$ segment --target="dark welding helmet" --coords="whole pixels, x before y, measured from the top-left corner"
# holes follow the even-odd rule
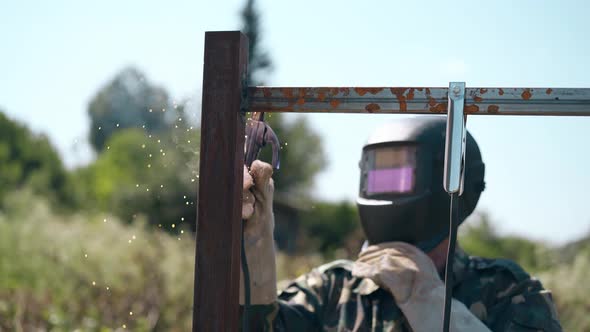
[[[443,187],[444,158],[446,125],[446,116],[415,116],[382,125],[372,134],[363,148],[360,164],[360,187],[357,202],[361,223],[369,244],[393,241],[401,241],[415,245],[425,252],[430,251],[448,236],[450,215],[450,197]],[[464,221],[473,211],[485,186],[484,181],[485,168],[478,146],[471,134],[467,133],[464,187],[460,200],[460,222]]]

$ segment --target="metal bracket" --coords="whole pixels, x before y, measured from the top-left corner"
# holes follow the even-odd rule
[[[449,193],[459,193],[460,196],[463,192],[463,185],[465,157],[466,132],[464,108],[465,100],[465,82],[452,82],[449,84],[448,103],[448,109],[446,133],[443,187]]]

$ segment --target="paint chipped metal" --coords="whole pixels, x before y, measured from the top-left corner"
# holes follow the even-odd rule
[[[250,87],[249,91],[250,103],[250,111],[265,112],[332,113],[372,113],[443,114],[447,112],[448,88],[418,87]],[[590,88],[500,88],[481,87],[466,89],[465,114],[520,115],[590,115]]]

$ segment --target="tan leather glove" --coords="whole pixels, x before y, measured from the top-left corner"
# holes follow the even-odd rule
[[[242,218],[246,220],[244,227],[244,242],[250,276],[251,304],[269,304],[275,301],[277,296],[275,250],[273,237],[274,223],[274,215],[272,210],[274,189],[274,184],[272,178],[273,170],[270,164],[257,160],[252,163],[250,171],[244,165],[244,177],[242,211]],[[245,303],[243,275],[241,271],[240,305]]]
[[[389,291],[394,297],[397,303],[415,332],[428,331],[442,331],[442,324],[445,288],[431,259],[419,249],[409,244],[401,242],[389,242],[370,246],[361,252],[353,268],[353,275],[360,278],[369,278],[379,286]],[[451,315],[450,330],[458,332],[467,331],[491,331],[461,303],[453,298]]]

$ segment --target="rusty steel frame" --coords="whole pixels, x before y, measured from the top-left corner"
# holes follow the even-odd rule
[[[249,87],[250,111],[314,113],[363,113],[446,114],[447,108],[448,88],[416,87]],[[503,115],[590,116],[590,89],[570,88],[466,88],[465,105],[465,113],[469,115]]]
[[[448,88],[416,87],[373,88],[351,87],[244,87],[244,79],[247,68],[248,42],[246,36],[238,31],[223,32],[207,32],[205,40],[200,166],[196,243],[193,319],[193,331],[233,331],[238,330],[240,263],[241,208],[243,173],[245,112],[356,113],[447,114]],[[465,92],[464,114],[475,115],[590,116],[590,89],[564,88],[495,88],[467,88]]]

